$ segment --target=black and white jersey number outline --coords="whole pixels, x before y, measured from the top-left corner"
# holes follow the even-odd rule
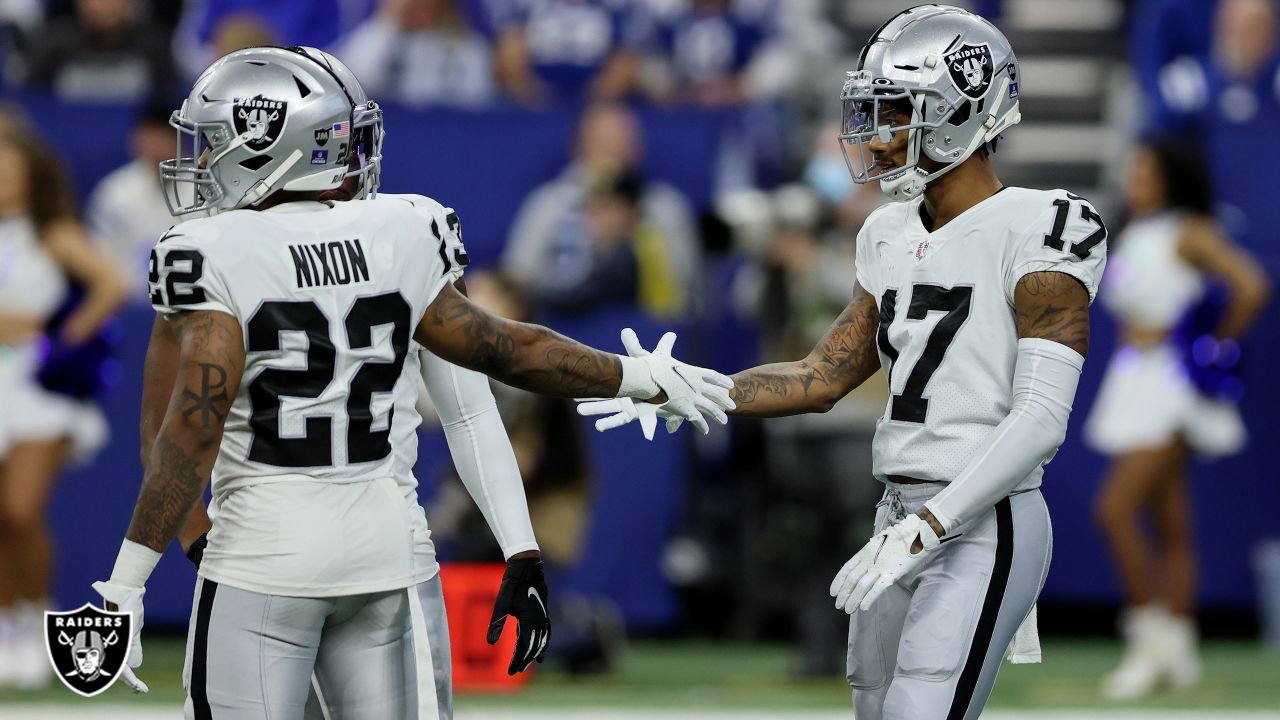
[[[1081,260],[1088,258],[1092,249],[1107,238],[1108,233],[1102,219],[1082,197],[1067,192],[1068,199],[1057,199],[1053,201],[1056,211],[1050,234],[1044,236],[1043,246],[1056,250],[1068,251]],[[1071,201],[1080,201],[1080,216],[1087,222],[1098,225],[1096,229],[1082,241],[1067,248],[1067,242],[1062,238],[1070,213]]]
[[[905,319],[915,321],[925,319],[931,311],[945,312],[944,317],[937,322],[926,341],[924,351],[909,373],[901,394],[891,394],[890,420],[917,423],[925,423],[929,400],[923,396],[928,383],[941,364],[947,350],[969,315],[973,290],[972,286],[943,287],[938,285],[919,283],[911,286],[911,296]],[[890,387],[893,383],[893,374],[898,371],[898,350],[893,347],[888,337],[888,329],[896,318],[897,288],[888,288],[883,294],[880,306],[880,322],[877,335],[877,343],[880,350],[889,360]]]
[[[303,332],[307,335],[306,367],[300,369],[268,368],[259,373],[248,386],[251,403],[250,427],[253,431],[248,460],[279,467],[321,467],[333,464],[331,416],[305,417],[304,434],[296,438],[280,437],[281,396],[312,399],[320,397],[334,380],[337,352],[329,333],[330,320],[312,300],[300,301],[275,301],[263,303],[247,324],[247,349],[251,352],[280,352],[283,332]],[[408,353],[411,321],[411,307],[398,291],[357,298],[343,319],[349,348],[356,349],[373,347],[373,327],[391,325],[390,340],[394,355],[391,361],[365,360],[353,377],[347,399],[347,459],[351,464],[381,460],[391,453],[389,438],[394,409],[390,410],[386,430],[373,430],[372,398],[375,392],[392,392]]]
[[[439,242],[438,252],[444,265],[444,274],[452,272],[454,262],[460,267],[466,267],[469,263],[469,258],[461,239],[460,221],[456,212],[451,212],[445,217],[450,230],[458,240],[458,246],[453,249],[452,262],[448,251],[446,238],[441,233],[438,223],[433,219],[431,223],[431,231]]]
[[[202,277],[204,260],[203,256],[198,250],[182,249],[173,249],[165,253],[163,267],[159,261],[156,250],[152,249],[149,259],[148,281],[152,305],[176,307],[203,303],[207,299],[205,290],[197,285]]]

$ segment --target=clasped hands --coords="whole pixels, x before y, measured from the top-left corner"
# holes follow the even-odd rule
[[[621,332],[622,342],[630,357],[643,360],[648,366],[654,380],[665,396],[662,402],[641,400],[625,397],[606,399],[579,399],[578,414],[585,416],[603,416],[595,421],[596,430],[603,432],[638,420],[646,439],[653,440],[658,418],[664,418],[669,433],[674,433],[686,420],[705,433],[709,432],[708,418],[719,424],[727,424],[727,411],[736,407],[728,391],[733,388],[733,380],[715,371],[686,364],[671,356],[676,337],[674,332],[665,333],[651,352],[643,348],[634,330],[627,328]]]

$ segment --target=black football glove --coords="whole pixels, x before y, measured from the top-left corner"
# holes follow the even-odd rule
[[[551,627],[546,604],[547,592],[541,560],[537,558],[509,559],[500,587],[487,635],[488,644],[493,645],[498,641],[508,615],[514,616],[517,622],[517,641],[515,651],[507,673],[513,675],[526,669],[535,661],[541,662],[544,658],[549,642]]]
[[[195,540],[186,552],[186,556],[198,569],[201,564],[204,551],[207,544],[207,532]]]

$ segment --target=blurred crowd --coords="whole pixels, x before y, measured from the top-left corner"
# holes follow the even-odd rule
[[[32,261],[79,293],[36,303],[0,269],[0,344],[29,366],[5,361],[8,375],[34,378],[44,342],[80,348],[88,338],[110,348],[110,314],[123,302],[146,303],[147,253],[172,220],[159,193],[156,165],[173,154],[174,134],[167,121],[194,77],[212,60],[232,50],[263,44],[311,45],[332,51],[356,72],[373,99],[398,106],[457,110],[579,108],[565,167],[523,200],[497,260],[467,272],[473,298],[512,318],[579,318],[622,309],[714,339],[733,326],[750,337],[722,370],[805,355],[852,295],[854,238],[868,214],[883,201],[877,187],[853,185],[835,137],[839,80],[870,30],[909,3],[812,0],[9,0],[0,3],[0,75],[8,91],[51,94],[70,105],[108,103],[137,107],[128,163],[100,180],[74,213],[71,197],[51,225],[31,188],[31,163],[52,163],[50,153],[11,158],[19,147],[43,148],[43,139],[13,110],[0,144],[0,252],[52,257]],[[687,626],[712,634],[795,634],[803,639],[797,672],[827,675],[842,667],[845,619],[830,610],[825,591],[829,573],[868,534],[879,489],[869,476],[870,440],[885,403],[880,375],[825,415],[737,425],[731,439],[692,443],[690,489],[662,568],[681,594]],[[1280,218],[1259,171],[1280,148],[1280,49],[1272,0],[1137,0],[1125,4],[1134,85],[1108,132],[1127,138],[1171,138],[1203,148],[1216,199],[1201,211],[1273,275],[1280,270],[1272,231]],[[93,387],[73,393],[75,404],[34,441],[41,448],[31,461],[13,444],[0,464],[0,541],[15,549],[0,582],[0,644],[32,643],[34,612],[48,604],[50,552],[42,516],[49,491],[84,423]],[[500,388],[498,394],[527,485],[536,527],[549,565],[569,568],[580,554],[593,494],[605,479],[592,476],[572,406]],[[739,118],[719,138],[711,202],[698,205],[676,188],[646,175],[637,106],[715,110]],[[493,559],[498,550],[458,484],[445,480],[428,510],[436,538],[455,559]],[[618,614],[601,598],[582,598],[560,627],[580,625],[569,644],[582,668],[608,668]],[[1164,206],[1121,207],[1117,195],[1094,199],[1116,231],[1122,219]],[[1142,509],[1136,500],[1100,514],[1122,525]],[[995,20],[1015,1],[963,3]],[[45,393],[69,395],[58,383],[10,378]],[[1111,176],[1124,176],[1128,156],[1120,155]],[[108,352],[77,359],[91,366]],[[111,441],[132,443],[127,429]]]

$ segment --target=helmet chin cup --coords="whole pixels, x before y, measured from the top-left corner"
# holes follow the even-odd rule
[[[892,202],[906,202],[912,200],[922,194],[926,186],[927,174],[915,167],[911,167],[904,172],[894,177],[880,180],[880,188],[883,194]]]

